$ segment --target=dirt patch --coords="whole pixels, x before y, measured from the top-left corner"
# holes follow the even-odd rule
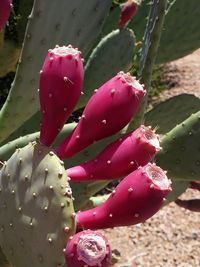
[[[160,211],[150,219],[143,224],[139,224],[135,226],[127,227],[121,227],[113,229],[109,229],[104,231],[106,235],[109,239],[113,249],[121,254],[120,260],[113,266],[118,267],[173,267],[200,267],[200,213],[191,212],[182,208],[178,207],[175,203],[171,203]],[[167,65],[165,72],[165,76],[166,82],[171,83],[170,85],[171,89],[163,92],[159,97],[159,99],[154,99],[155,102],[162,101],[176,95],[183,93],[191,93],[200,98],[200,50],[198,50],[186,57],[173,62]],[[183,199],[192,198],[200,198],[200,192],[189,189],[182,196]]]

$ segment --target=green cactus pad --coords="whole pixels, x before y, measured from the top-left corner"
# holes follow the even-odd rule
[[[30,12],[31,14],[31,8],[32,10],[34,0],[22,0],[18,1],[18,9],[17,11],[18,15],[17,30],[17,40],[18,46],[21,46],[22,43],[24,38],[24,34],[26,29],[26,27],[29,17]]]
[[[199,4],[199,0],[194,0],[190,1],[186,0],[176,0],[170,9],[166,16],[163,32],[158,53],[157,63],[162,63],[174,60],[182,57],[189,54],[200,47],[200,33],[199,29],[200,23],[199,24],[200,9],[198,8]]]
[[[135,31],[136,39],[138,40],[142,40],[144,33],[148,15],[149,11],[150,3],[149,5],[149,0],[143,0],[141,5],[138,9],[137,13],[133,19],[129,22],[128,27],[129,28],[133,29],[134,33]],[[110,13],[108,17],[107,18],[102,30],[102,34],[103,36],[108,34],[110,32],[119,28],[119,21],[121,10],[120,6],[116,6]]]
[[[200,47],[200,38],[199,23],[200,9],[197,8],[199,4],[199,0],[194,0],[190,1],[186,0],[171,0],[171,6],[168,13],[167,11],[164,25],[157,58],[157,63],[163,63],[171,61],[182,57],[189,54]],[[148,14],[151,0],[143,0],[141,5],[138,10],[137,14],[129,24],[128,27],[134,30],[136,37],[136,41],[142,41],[144,34]],[[115,7],[107,19],[105,24],[103,28],[103,36],[109,32],[118,28],[118,23],[120,12],[120,7]]]
[[[41,112],[39,111],[35,114],[29,119],[25,122],[15,131],[11,134],[2,142],[1,141],[1,146],[8,143],[9,142],[19,138],[21,136],[23,136],[31,134],[39,131],[40,129],[41,116]]]
[[[170,204],[169,203],[174,201],[181,195],[185,192],[188,187],[189,187],[190,183],[189,181],[185,181],[181,180],[182,181],[177,180],[173,180],[173,177],[172,180],[172,185],[171,183],[172,190],[167,197],[165,203],[164,201],[164,205]]]
[[[108,185],[109,182],[107,181],[97,181],[95,182],[80,182],[70,183],[70,185],[72,189],[74,201],[74,207],[75,211],[86,209],[85,208],[91,196],[95,195],[95,194]]]
[[[179,180],[185,180],[189,181],[200,180],[200,142],[199,144],[200,136],[200,112],[197,112],[178,125],[165,135],[163,137],[161,140],[161,144],[162,150],[156,157],[156,163],[164,169],[168,171],[168,175],[170,179]]]
[[[186,119],[193,113],[195,113],[200,110],[200,99],[191,94],[183,94],[176,96],[169,99],[165,101],[160,103],[157,105],[147,113],[145,115],[145,124],[147,125],[151,125],[152,127],[158,129],[155,131],[159,134],[164,134],[168,132],[173,129],[176,125],[180,123]]]
[[[7,160],[11,155],[15,152],[16,148],[20,148],[26,146],[28,143],[36,140],[39,139],[40,133],[41,132],[38,132],[23,136],[22,136],[14,140],[7,143],[0,147],[0,160],[3,161]],[[76,123],[69,123],[71,124],[66,124],[63,129],[59,134],[59,135],[56,140],[55,145],[55,146],[63,139],[69,134],[70,134],[75,127],[76,125]]]
[[[104,202],[109,198],[111,194],[106,194],[102,195],[99,195],[91,197],[90,199],[84,208],[86,209],[93,208],[94,208],[100,205]]]
[[[32,12],[29,18],[29,22],[27,27],[21,56],[14,81],[10,92],[6,102],[3,107],[0,113],[0,122],[1,126],[0,141],[2,141],[20,126],[35,113],[39,110],[39,104],[37,92],[38,88],[39,72],[42,66],[43,61],[49,48],[53,48],[57,44],[62,45],[71,44],[79,48],[85,56],[101,30],[102,24],[111,6],[111,0],[88,0],[86,5],[84,0],[58,0],[54,1],[44,0],[36,0],[34,3]]]
[[[84,93],[79,104],[79,108],[85,105],[88,99],[93,93],[93,91],[115,75],[120,71],[124,71],[126,72],[131,68],[134,54],[135,42],[135,37],[133,31],[128,29],[125,29],[121,31],[117,30],[112,32],[103,38],[96,47],[95,47],[87,61],[85,68]]]
[[[0,243],[4,253],[14,267],[27,267],[31,265],[31,267],[53,267],[58,266],[63,267],[65,262],[63,250],[65,247],[68,239],[75,231],[75,222],[73,205],[71,191],[63,164],[55,154],[50,149],[34,142],[23,148],[16,151],[3,167],[0,174],[0,228],[1,232],[0,239]]]

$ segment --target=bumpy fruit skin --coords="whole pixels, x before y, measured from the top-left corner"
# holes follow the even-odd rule
[[[70,177],[72,182],[82,181],[87,180],[100,180],[115,179],[124,176],[138,168],[138,166],[143,166],[153,159],[156,154],[160,149],[159,142],[159,138],[151,128],[141,125],[139,128],[132,132],[123,136],[116,141],[107,146],[96,158],[89,161],[81,165],[70,168],[67,171],[68,176]]]
[[[111,262],[111,249],[107,239],[102,233],[96,231],[86,230],[85,230],[74,235],[68,242],[65,252],[65,256],[66,262],[68,267],[86,267],[84,266],[91,267],[89,266],[97,267],[101,266],[102,267],[109,267]]]
[[[4,27],[10,15],[10,13],[12,6],[12,0],[0,0],[0,30]]]
[[[58,147],[56,150],[57,154],[62,160],[72,156],[85,148],[94,142],[112,135],[116,133],[128,124],[128,123],[137,111],[145,94],[145,91],[138,81],[128,73],[126,74],[121,72],[105,83],[97,90],[95,90],[94,94],[90,99],[85,108],[82,116],[77,126],[71,135],[66,138]]]
[[[129,0],[127,1],[122,5],[120,17],[119,22],[119,27],[122,29],[126,27],[129,22],[136,14],[138,9],[138,5],[132,0]]]
[[[77,213],[77,224],[78,229],[98,229],[109,228],[119,226],[126,226],[136,224],[143,222],[152,216],[161,208],[164,199],[168,194],[171,191],[170,182],[162,169],[153,164],[149,163],[143,167],[140,167],[122,180],[110,196],[104,203],[97,207],[89,210]]]
[[[48,53],[46,57],[41,71],[39,92],[41,108],[42,118],[40,140],[41,143],[47,146],[51,145],[60,131],[73,110],[78,101],[81,94],[84,73],[83,68],[83,64],[80,52],[76,49],[70,45],[68,46],[63,46],[61,47],[57,46],[53,49],[48,51]]]

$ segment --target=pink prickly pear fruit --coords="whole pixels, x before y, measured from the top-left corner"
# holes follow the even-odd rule
[[[85,108],[82,116],[77,126],[71,135],[66,138],[57,148],[57,155],[62,159],[70,157],[82,150],[94,142],[112,135],[116,133],[128,124],[128,123],[137,111],[145,94],[145,91],[138,81],[128,73],[120,72],[115,76],[104,84],[97,90],[95,90],[94,95],[90,99]]]
[[[40,87],[39,92],[42,115],[41,129],[40,134],[40,141],[43,145],[50,146],[54,141],[60,131],[73,110],[78,101],[81,94],[84,73],[83,68],[83,64],[80,52],[75,48],[70,45],[68,46],[63,46],[61,47],[57,46],[53,49],[49,50],[44,62],[41,72],[40,81]]]
[[[119,27],[122,29],[126,27],[132,18],[136,15],[138,8],[138,3],[137,5],[136,1],[132,0],[129,0],[127,1],[122,5],[120,17],[119,22]]]
[[[81,165],[70,168],[67,171],[68,176],[70,177],[72,182],[82,181],[87,180],[100,180],[115,179],[124,176],[138,168],[138,166],[143,166],[153,159],[156,154],[160,151],[159,138],[151,128],[141,125],[139,128],[132,132],[123,136],[116,141],[107,146],[96,158],[89,161]]]
[[[189,210],[195,212],[200,212],[200,199],[193,199],[185,200],[177,199],[175,202],[177,205],[181,207]]]
[[[10,15],[10,13],[12,6],[12,0],[0,0],[0,30],[4,27]]]
[[[68,267],[91,267],[89,266],[96,267],[109,267],[111,262],[111,249],[107,239],[103,234],[96,231],[86,230],[85,230],[74,235],[68,242],[67,247],[66,245],[65,255],[66,263]]]
[[[148,163],[146,166],[140,167],[122,180],[107,200],[99,206],[95,208],[77,213],[77,225],[78,229],[98,229],[109,228],[119,226],[126,226],[141,223],[154,215],[161,207],[165,198],[171,190],[170,183],[164,171],[159,167],[154,164]]]

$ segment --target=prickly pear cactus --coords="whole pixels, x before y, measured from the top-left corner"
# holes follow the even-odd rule
[[[185,94],[185,93],[173,97],[163,102],[162,102],[155,106],[155,107],[145,114],[145,123],[152,126],[152,127],[157,128],[157,133],[161,134],[165,134],[171,130],[178,124],[179,124],[189,117],[192,113],[197,113],[200,109],[200,98],[197,97],[191,94]],[[177,114],[177,110],[179,111]]]
[[[194,114],[193,114],[184,121],[176,126],[172,130],[165,134],[161,140],[162,151],[158,154],[156,158],[156,162],[163,168],[167,170],[169,177],[173,177],[174,180],[180,180],[193,181],[200,180],[200,163],[199,159],[200,151],[199,147],[200,131],[200,126],[199,122],[200,118],[200,111]]]
[[[9,95],[0,113],[0,122],[1,126],[0,141],[5,139],[35,113],[39,110],[37,90],[38,88],[38,74],[42,66],[43,60],[49,47],[53,47],[57,44],[71,44],[78,47],[82,51],[84,55],[88,52],[99,33],[105,18],[111,6],[111,0],[88,0],[86,6],[83,0],[70,1],[70,0],[55,1],[41,0],[35,0],[32,11],[29,17],[29,21],[27,25],[23,47],[16,73]],[[26,105],[28,107],[22,110],[21,107]],[[34,54],[36,50],[38,54]]]
[[[47,267],[64,266],[64,256],[63,249],[66,245],[68,239],[75,231],[75,225],[74,212],[71,193],[63,163],[50,149],[35,142],[32,142],[22,149],[18,149],[2,168],[0,175],[0,228],[1,230],[0,241],[3,251],[10,262],[16,267],[25,267],[29,266],[36,267],[40,266]]]

